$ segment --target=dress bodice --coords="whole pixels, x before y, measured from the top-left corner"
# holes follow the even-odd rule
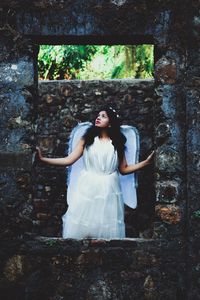
[[[102,140],[97,136],[96,136],[92,145],[88,147],[85,147],[83,154],[83,157],[84,169],[88,171],[92,171],[96,173],[100,173],[109,174],[115,172],[118,168],[118,157],[117,152],[114,147],[112,143],[112,140]]]

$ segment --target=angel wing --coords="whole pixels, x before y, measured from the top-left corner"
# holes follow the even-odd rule
[[[126,160],[128,164],[136,164],[139,160],[139,135],[138,131],[135,127],[128,125],[122,125],[121,127],[121,131],[125,136],[127,140],[125,144],[126,148],[125,149],[125,154]],[[120,174],[120,181],[124,202],[125,204],[132,208],[136,208],[137,206],[137,194],[136,190],[138,186],[138,182],[137,173],[130,173],[132,174],[125,175],[125,176]]]
[[[67,187],[68,185],[67,194],[67,199],[68,205],[71,198],[72,199],[71,195],[75,189],[76,187],[77,178],[81,171],[83,167],[83,160],[82,156],[72,165],[67,167],[68,172],[67,173]],[[91,122],[83,122],[77,124],[72,131],[69,138],[68,149],[68,154],[70,154],[76,146],[79,141],[86,131],[92,124]]]
[[[139,135],[137,130],[135,127],[127,125],[122,125],[121,128],[122,133],[125,135],[127,140],[125,145],[126,147],[125,152],[125,156],[128,164],[134,164],[138,162],[139,156]],[[119,175],[123,198],[125,204],[132,208],[136,208],[137,204],[137,196],[136,192],[137,184],[137,175],[135,173],[122,176],[121,174]],[[67,186],[68,186],[67,193],[68,205],[71,198],[71,194],[75,191],[77,179],[79,174],[83,167],[83,159],[82,157],[72,165],[68,167]],[[78,142],[87,130],[92,124],[91,122],[85,122],[81,123],[78,123],[72,131],[69,140],[68,155],[72,152]]]

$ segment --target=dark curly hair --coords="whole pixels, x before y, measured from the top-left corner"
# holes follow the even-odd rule
[[[117,152],[119,161],[121,161],[122,160],[125,148],[126,138],[120,129],[120,119],[115,110],[110,106],[103,106],[99,109],[99,113],[101,111],[106,111],[107,114],[109,118],[110,127],[107,128],[107,131],[108,135],[112,141],[112,143],[114,147]],[[100,137],[101,131],[102,129],[96,126],[95,125],[94,121],[93,123],[87,130],[83,137],[85,141],[85,146],[87,147],[94,143],[94,139],[97,135],[98,136]]]

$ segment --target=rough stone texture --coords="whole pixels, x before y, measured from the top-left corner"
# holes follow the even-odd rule
[[[1,266],[1,291],[8,296],[6,299],[26,299],[30,300],[41,299],[45,300],[52,299],[131,299],[183,299],[185,290],[183,287],[185,267],[185,263],[182,259],[184,256],[184,245],[176,241],[169,242],[160,240],[137,239],[115,240],[110,241],[106,240],[79,240],[81,241],[42,238],[38,238],[33,240],[26,240],[4,241],[2,245],[2,250],[4,250],[4,262]],[[9,244],[9,251],[5,252]]]
[[[4,299],[116,299],[199,299],[199,208],[199,164],[199,84],[200,54],[199,50],[200,30],[199,2],[195,0],[189,1],[165,1],[97,0],[53,1],[43,0],[37,1],[8,0],[0,2],[0,66],[1,74],[0,91],[1,109],[0,132],[1,144],[0,148],[1,168],[0,190],[1,238],[3,245],[1,249],[1,270],[0,289]],[[59,180],[64,188],[64,172],[49,168],[45,176],[43,166],[33,166],[29,164],[35,142],[39,142],[48,155],[58,155],[65,151],[64,141],[75,119],[90,115],[91,104],[81,95],[77,98],[77,102],[85,101],[85,111],[80,112],[76,102],[70,119],[63,117],[72,113],[68,111],[67,101],[62,102],[52,93],[47,92],[41,103],[38,97],[36,61],[39,43],[114,44],[155,43],[155,94],[153,98],[153,115],[150,124],[154,123],[155,171],[155,194],[156,206],[151,208],[155,214],[153,225],[146,229],[141,227],[139,234],[145,238],[152,237],[154,241],[141,240],[135,244],[123,241],[110,242],[104,247],[91,248],[88,241],[57,241],[52,240],[42,243],[24,238],[33,231],[38,235],[46,233],[52,234],[52,227],[47,226],[54,216],[61,214],[65,199],[51,187]],[[41,137],[37,125],[43,125],[43,118],[47,123],[64,107],[61,118],[65,123],[52,122],[58,127],[49,126]],[[93,82],[90,89],[101,103],[98,84]],[[139,130],[146,132],[143,127],[148,100],[143,108]],[[74,91],[67,88],[63,90],[63,99],[71,98]],[[130,105],[134,98],[124,97],[123,108]],[[48,211],[53,199],[59,199],[54,208]],[[65,136],[55,139],[56,132],[64,132]],[[42,114],[41,105],[46,102],[47,111]],[[59,232],[59,218],[55,217],[55,227]],[[150,143],[144,142],[143,149],[148,149]],[[123,109],[124,115],[128,118],[129,112]],[[109,89],[106,98],[114,91]],[[37,181],[36,194],[33,188]],[[132,92],[123,91],[124,95]],[[146,210],[141,205],[141,212]]]
[[[200,39],[199,37],[200,29],[199,23],[200,17],[199,11],[200,7],[200,3],[196,1],[192,1],[190,20],[189,51],[187,76],[185,88],[186,100],[187,122],[186,145],[187,143],[187,187],[188,209],[187,219],[188,221],[188,265],[188,299],[199,299],[200,282],[199,280],[200,272],[199,263],[200,231],[200,213],[199,215],[200,207],[200,186],[199,181],[200,159],[200,99],[200,51],[199,53]]]

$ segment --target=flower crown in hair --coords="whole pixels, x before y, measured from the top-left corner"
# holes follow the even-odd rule
[[[119,115],[117,114],[115,109],[114,109],[110,106],[109,105],[109,109],[113,111],[115,114],[118,119],[119,117]]]

